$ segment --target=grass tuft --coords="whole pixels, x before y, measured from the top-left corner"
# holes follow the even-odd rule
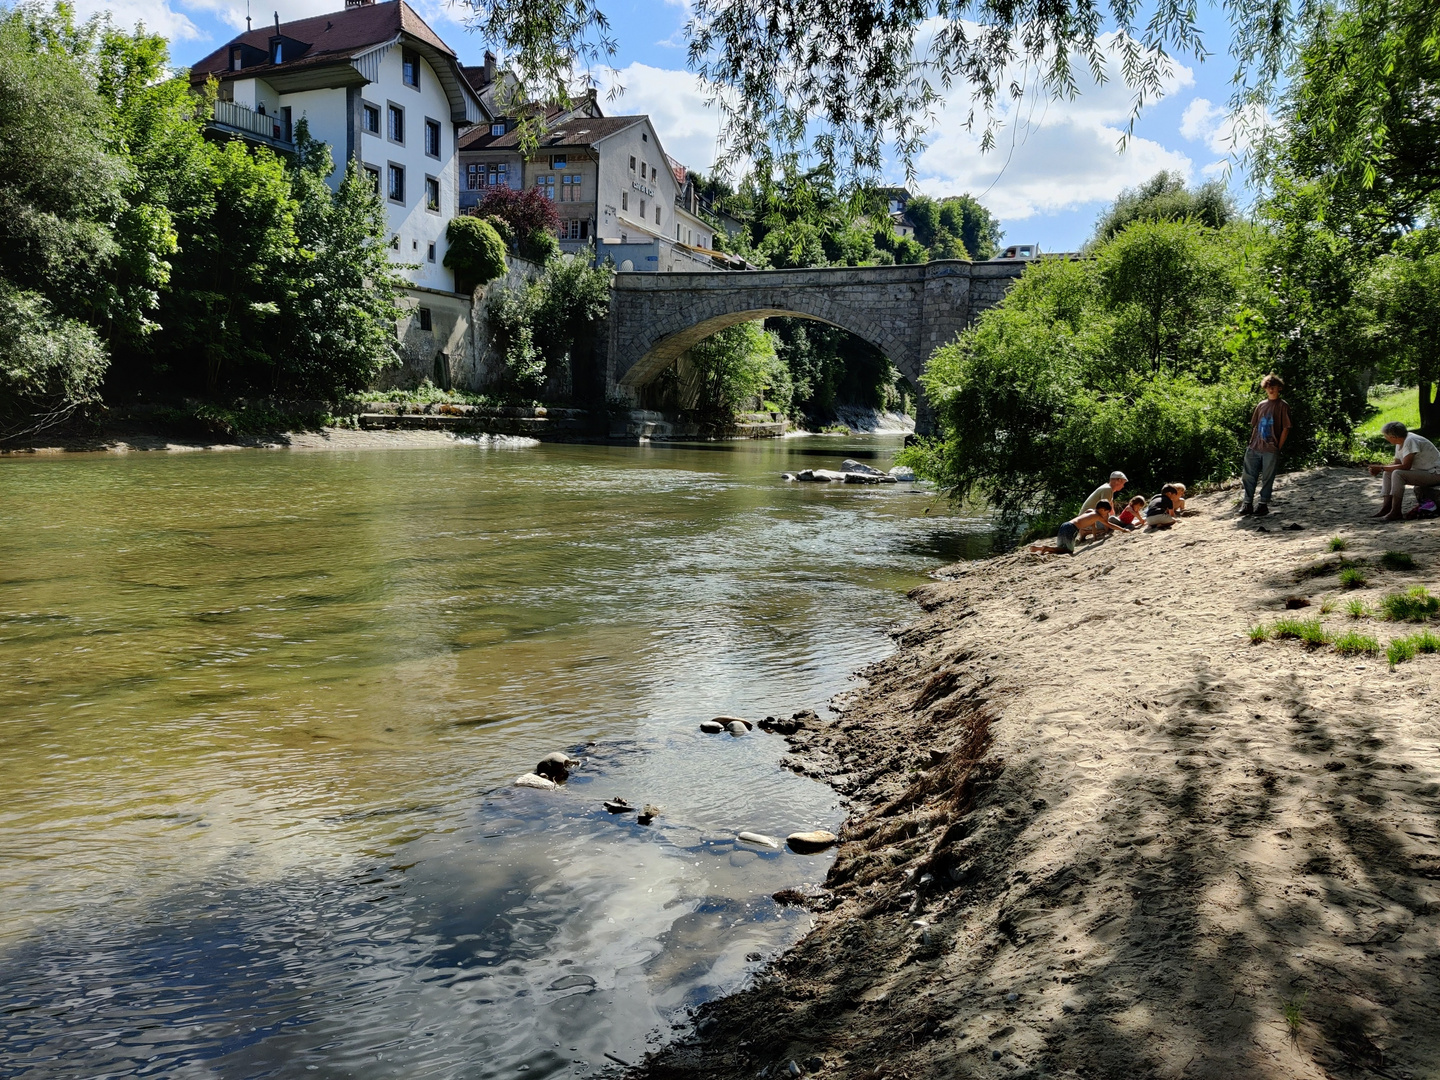
[[[1266,641],[1270,635],[1269,629],[1262,624],[1257,623],[1248,630],[1249,639],[1253,645]]]
[[[1370,613],[1368,606],[1364,601],[1357,598],[1353,598],[1347,602],[1346,607],[1348,615],[1353,619],[1360,619],[1368,617]]]
[[[1334,649],[1342,655],[1348,656],[1355,655],[1374,655],[1380,651],[1380,645],[1375,637],[1362,634],[1352,629],[1334,640]]]
[[[1379,562],[1385,569],[1395,571],[1409,571],[1415,569],[1415,561],[1409,553],[1400,551],[1386,551],[1381,555]]]
[[[1308,992],[1303,992],[1296,997],[1286,1000],[1283,1006],[1284,1019],[1292,1042],[1298,1039],[1304,1020],[1303,1010],[1308,996]]]
[[[1367,584],[1367,579],[1363,571],[1357,566],[1348,566],[1340,570],[1339,581],[1343,588],[1352,589],[1362,587]]]
[[[1410,636],[1409,640],[1415,647],[1417,652],[1429,654],[1440,652],[1440,637],[1427,629],[1416,633]]]
[[[1399,638],[1391,640],[1387,648],[1386,653],[1390,666],[1393,670],[1399,664],[1414,659],[1417,650],[1414,642],[1408,638]]]
[[[1338,602],[1334,597],[1326,595],[1322,600],[1320,609],[1321,615],[1326,615],[1332,613],[1336,607]]]
[[[1309,647],[1313,648],[1329,643],[1329,637],[1318,618],[1302,619],[1291,617],[1284,617],[1275,621],[1270,630],[1272,636],[1282,639],[1299,639]]]
[[[1342,552],[1348,549],[1348,542],[1342,537],[1337,535],[1329,539],[1329,550],[1333,552]]]
[[[1430,595],[1424,586],[1415,586],[1405,591],[1388,593],[1380,602],[1380,610],[1383,618],[1392,621],[1424,622],[1440,613],[1440,599]]]

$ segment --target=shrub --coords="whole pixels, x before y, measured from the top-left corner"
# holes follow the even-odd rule
[[[1333,612],[1336,606],[1337,602],[1335,598],[1330,596],[1325,596],[1322,600],[1320,611],[1322,615],[1329,614]]]
[[[1380,558],[1380,563],[1385,569],[1395,571],[1410,571],[1415,569],[1415,563],[1413,558],[1409,553],[1398,551],[1385,551]]]
[[[1349,616],[1353,619],[1361,619],[1367,617],[1369,613],[1369,609],[1365,602],[1357,598],[1347,602],[1346,609]]]
[[[1262,624],[1257,624],[1248,629],[1248,635],[1251,642],[1256,644],[1261,643],[1267,640],[1270,633],[1269,629]]]
[[[507,222],[514,236],[520,239],[535,231],[545,231],[554,234],[559,225],[559,214],[555,204],[537,187],[518,190],[505,186],[493,186],[487,188],[473,212],[478,217],[496,216]]]
[[[1339,576],[1340,585],[1348,589],[1360,588],[1367,584],[1367,578],[1363,570],[1355,566],[1348,566],[1341,569]]]
[[[1383,618],[1392,621],[1425,622],[1440,612],[1440,598],[1431,596],[1424,586],[1415,586],[1404,592],[1392,592],[1381,599],[1380,608]]]
[[[518,244],[517,251],[522,257],[541,264],[546,264],[561,254],[561,247],[555,233],[548,229],[535,229],[523,235]]]
[[[1392,669],[1400,663],[1412,660],[1416,654],[1416,647],[1413,641],[1407,638],[1391,639],[1386,652],[1388,661]]]
[[[1440,637],[1428,630],[1424,630],[1410,636],[1410,640],[1418,652],[1429,654],[1440,652]]]
[[[455,272],[457,291],[468,293],[480,286],[503,275],[507,269],[505,244],[493,225],[487,221],[473,216],[461,216],[452,219],[448,224],[446,234],[448,248],[443,261],[444,266]]]
[[[1348,542],[1342,537],[1336,536],[1329,539],[1329,550],[1333,552],[1342,552],[1348,549]]]
[[[1355,655],[1359,654],[1372,655],[1379,652],[1380,647],[1376,638],[1352,630],[1335,639],[1333,644],[1336,651],[1342,655]]]

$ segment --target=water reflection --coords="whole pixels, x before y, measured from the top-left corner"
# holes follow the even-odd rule
[[[4,1073],[11,1075],[401,1075],[582,1074],[602,1067],[606,1051],[633,1060],[683,1007],[741,983],[756,961],[801,933],[808,916],[774,906],[771,891],[824,877],[827,860],[746,848],[734,835],[832,825],[844,815],[830,790],[778,769],[779,739],[703,736],[695,721],[716,712],[761,715],[823,705],[853,670],[886,651],[885,626],[909,614],[901,595],[927,567],[983,543],[982,525],[909,488],[783,484],[778,474],[809,455],[886,457],[896,444],[825,439],[698,448],[541,447],[518,452],[462,445],[445,451],[102,457],[0,464],[0,895]],[[587,762],[557,793],[511,789],[508,780],[557,747]],[[616,795],[665,807],[652,827],[605,813],[600,801]]]

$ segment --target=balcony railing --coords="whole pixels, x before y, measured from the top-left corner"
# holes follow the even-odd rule
[[[219,125],[276,143],[288,143],[280,118],[259,113],[245,106],[230,101],[216,100],[213,119]]]

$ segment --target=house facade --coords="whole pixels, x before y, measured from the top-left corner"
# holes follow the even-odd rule
[[[610,257],[621,271],[712,271],[720,268],[710,254],[714,231],[683,198],[684,183],[664,151],[649,116],[604,117],[592,95],[567,112],[546,117],[546,128],[528,157],[521,155],[520,136],[513,122],[499,117],[461,139],[460,168],[465,180],[461,206],[475,206],[487,188],[498,184],[518,189],[537,188],[557,204],[561,250],[576,252],[594,245],[597,261]]]
[[[490,119],[452,51],[403,0],[347,0],[344,10],[287,23],[246,31],[191,67],[192,82],[199,85],[212,78],[219,84],[211,131],[218,136],[240,137],[279,150],[293,149],[294,133],[303,118],[312,137],[328,144],[336,168],[330,183],[338,186],[352,160],[365,170],[383,198],[391,235],[391,255],[407,284],[407,316],[398,327],[409,362],[422,365],[433,358],[436,376],[442,376],[442,354],[468,347],[470,299],[454,291],[454,277],[444,266],[446,227],[459,210],[459,144],[461,133]]]

